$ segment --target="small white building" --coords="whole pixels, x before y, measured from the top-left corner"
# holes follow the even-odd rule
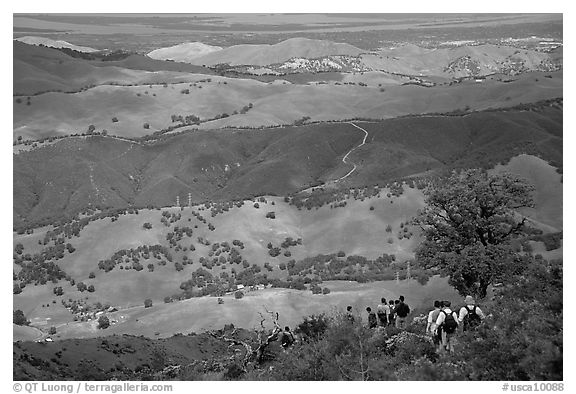
[[[242,284],[238,284],[237,286],[237,290],[241,290],[244,289],[245,286]]]

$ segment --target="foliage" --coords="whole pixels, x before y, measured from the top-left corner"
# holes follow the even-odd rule
[[[110,322],[108,317],[104,315],[101,315],[98,320],[98,328],[101,329],[105,329],[109,327],[110,326]]]
[[[419,362],[403,370],[399,377],[414,380],[430,380],[434,379],[453,380],[536,380],[551,381],[563,379],[563,334],[562,263],[533,260],[526,262],[528,270],[497,290],[493,301],[488,304],[491,314],[475,331],[459,334],[455,355],[449,358],[442,358],[437,363]]]
[[[299,336],[302,340],[306,341],[315,340],[322,338],[326,331],[330,320],[324,313],[317,315],[312,315],[304,318],[304,320],[295,328],[294,333]]]
[[[544,234],[532,236],[530,238],[531,240],[543,242],[547,251],[558,249],[562,245],[563,233],[561,232],[556,232],[554,233]]]
[[[294,330],[303,340],[288,352],[279,357],[272,372],[261,379],[285,380],[501,380],[505,381],[530,380],[563,381],[563,270],[561,261],[546,262],[540,259],[528,258],[524,262],[526,269],[521,275],[516,275],[496,290],[493,298],[482,305],[484,311],[489,312],[488,316],[476,330],[456,333],[456,353],[451,355],[438,355],[430,339],[424,333],[424,324],[413,322],[404,332],[391,327],[371,330],[338,314],[329,318],[323,315],[308,317]],[[319,334],[309,334],[319,327]]]
[[[525,219],[519,221],[514,210],[518,208],[533,206],[531,194],[533,188],[524,181],[509,174],[490,175],[483,170],[465,170],[459,173],[454,172],[445,182],[438,184],[427,192],[426,207],[414,221],[421,226],[425,239],[416,252],[417,262],[421,267],[450,277],[450,283],[463,295],[470,294],[480,298],[485,298],[488,286],[518,272],[521,268],[509,242],[524,232]]]
[[[28,325],[30,324],[30,320],[29,322],[24,315],[23,311],[19,310],[15,310],[14,312],[13,310],[13,323],[17,325]]]

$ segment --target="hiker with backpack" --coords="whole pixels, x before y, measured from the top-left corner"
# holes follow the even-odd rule
[[[390,309],[387,303],[385,298],[381,298],[381,302],[382,303],[377,306],[377,314],[380,326],[386,327],[388,324],[388,317],[390,313]]]
[[[281,340],[281,346],[285,349],[291,346],[295,341],[294,335],[293,335],[288,326],[286,326],[282,335]]]
[[[454,354],[453,338],[459,325],[458,320],[458,315],[450,309],[451,303],[450,301],[442,301],[442,309],[438,316],[436,321],[436,325],[441,331],[441,337],[442,341],[440,349],[441,352],[448,351]]]
[[[354,323],[355,320],[354,316],[352,312],[352,306],[347,306],[346,313],[346,318],[350,323]]]
[[[438,351],[440,348],[441,340],[441,336],[439,330],[437,330],[436,322],[441,311],[441,302],[437,300],[434,303],[434,309],[428,313],[428,318],[427,322],[426,333],[432,337],[433,342]]]
[[[466,305],[461,308],[459,312],[459,322],[463,324],[463,331],[468,331],[473,330],[484,320],[485,316],[482,310],[477,306],[473,297],[469,295],[465,299],[465,303]]]
[[[399,298],[399,302],[395,309],[396,317],[396,328],[401,329],[405,329],[407,324],[407,317],[410,312],[410,308],[409,307],[404,301],[404,296],[400,296]]]
[[[395,320],[396,316],[395,311],[395,304],[393,300],[390,300],[389,302],[389,306],[388,325],[390,326],[394,326],[395,324]]]
[[[372,329],[377,327],[377,318],[375,313],[373,312],[372,311],[370,307],[367,307],[366,310],[368,313],[368,327]]]

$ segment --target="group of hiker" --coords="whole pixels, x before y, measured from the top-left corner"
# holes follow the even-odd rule
[[[426,334],[431,337],[439,353],[447,352],[454,353],[454,337],[459,327],[464,331],[474,330],[485,318],[485,313],[477,306],[473,296],[466,296],[464,304],[458,311],[452,310],[450,301],[434,301],[434,309],[429,312],[427,317]],[[365,309],[368,315],[368,327],[372,329],[391,326],[402,330],[408,327],[408,317],[411,311],[403,295],[397,299],[388,301],[383,297],[374,312],[370,306]],[[286,349],[295,343],[295,336],[287,325],[283,330],[279,328],[278,335],[281,341],[281,346]],[[356,321],[351,305],[346,308],[346,318],[351,322]]]
[[[476,304],[475,299],[471,296],[465,297],[465,305],[460,308],[458,312],[451,310],[451,301],[434,301],[434,309],[429,312],[427,320],[426,333],[431,336],[438,352],[454,352],[454,344],[453,338],[459,327],[464,331],[471,330],[478,326],[485,317],[484,313]],[[374,312],[371,307],[367,307],[366,311],[368,315],[368,328],[372,328],[393,326],[399,329],[406,329],[408,321],[407,319],[410,312],[410,307],[406,304],[404,296],[400,296],[398,300],[391,300],[387,302],[385,298],[381,298],[381,301]],[[353,322],[354,318],[352,310],[352,306],[347,306],[346,317]]]
[[[407,318],[410,312],[410,307],[405,302],[404,296],[400,296],[398,300],[391,300],[387,302],[385,298],[381,298],[381,302],[377,307],[376,312],[373,312],[371,307],[367,307],[366,310],[368,314],[368,328],[375,328],[378,326],[386,327],[387,326],[394,326],[397,328],[402,329],[406,328],[407,322]],[[352,311],[352,307],[348,305],[347,310],[349,318],[353,320]]]
[[[465,303],[458,312],[451,310],[451,301],[435,301],[433,310],[429,312],[427,322],[426,333],[432,336],[434,342],[439,352],[454,352],[454,336],[460,326],[463,331],[469,331],[475,329],[485,318],[484,312],[477,306],[473,296],[466,296]]]

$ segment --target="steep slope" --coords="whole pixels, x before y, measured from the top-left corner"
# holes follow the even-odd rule
[[[342,164],[342,157],[362,141],[363,134],[349,123],[327,123],[306,126],[253,130],[199,131],[178,135],[153,144],[140,144],[108,137],[68,138],[48,146],[14,155],[14,224],[18,225],[75,213],[88,206],[126,207],[131,204],[163,206],[173,204],[176,196],[191,193],[195,202],[215,198],[226,200],[264,194],[286,195],[326,180],[334,179],[350,170],[350,165]],[[523,152],[538,155],[548,162],[562,163],[562,108],[543,104],[530,110],[488,111],[461,116],[407,117],[378,122],[358,123],[369,132],[367,143],[350,155],[350,160],[358,165],[357,171],[345,181],[351,185],[368,185],[408,176],[436,168],[492,166]]]
[[[30,45],[43,46],[55,48],[66,48],[81,52],[89,53],[93,52],[97,52],[100,50],[88,47],[78,46],[62,40],[54,40],[47,38],[43,37],[27,36],[15,38],[15,41],[19,41]]]
[[[262,44],[260,45],[237,45],[190,59],[189,62],[198,65],[213,65],[225,63],[232,65],[259,65],[263,66],[276,63],[280,63],[295,57],[310,58],[315,58],[332,55],[347,55],[356,56],[365,51],[355,47],[349,44],[303,38],[292,38],[273,45]]]
[[[223,47],[207,45],[200,42],[191,42],[189,43],[184,43],[170,47],[157,49],[148,53],[147,56],[153,59],[162,60],[172,60],[178,62],[190,63],[192,59],[214,52],[222,50]]]
[[[121,62],[117,65],[100,62],[98,67],[85,60],[72,57],[56,49],[25,44],[15,40],[13,44],[14,72],[13,81],[13,95],[33,95],[46,92],[77,92],[90,86],[105,84],[135,84],[177,82],[188,79],[188,74],[171,71],[140,71],[135,67],[123,68]],[[128,63],[135,60],[126,59],[123,61]]]

